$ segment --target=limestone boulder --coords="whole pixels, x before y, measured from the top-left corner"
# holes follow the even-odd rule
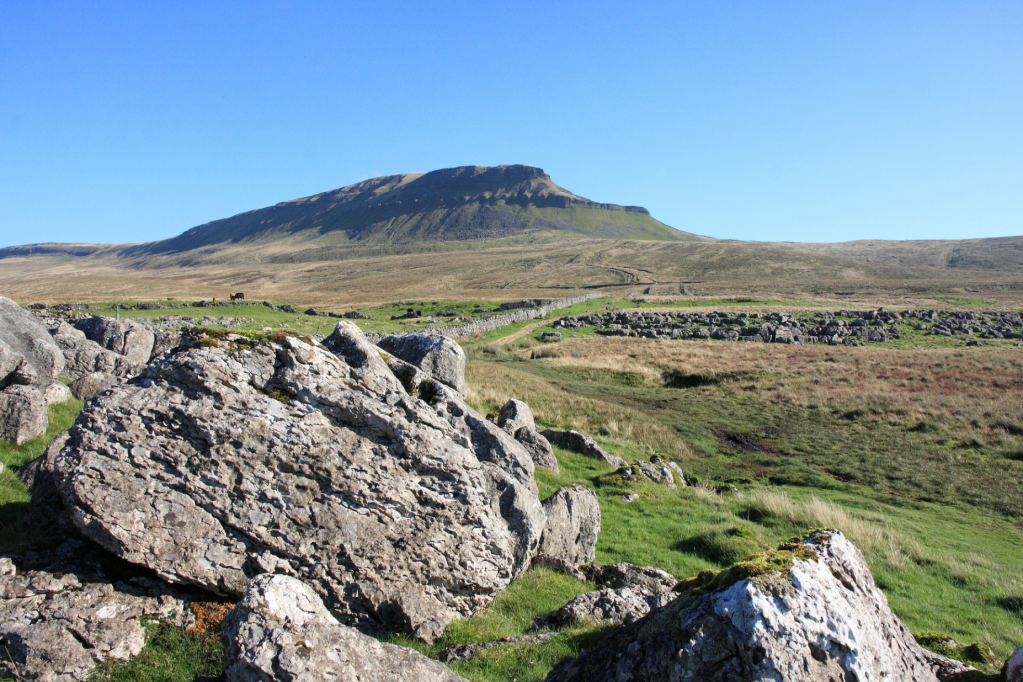
[[[78,529],[113,553],[175,582],[192,583],[222,594],[242,596],[253,576],[268,572],[293,575],[307,582],[346,625],[404,631],[429,641],[449,622],[480,610],[529,565],[539,545],[546,518],[525,470],[476,447],[487,440],[452,426],[446,406],[410,396],[378,352],[352,323],[342,322],[321,347],[292,338],[247,349],[198,348],[160,357],[139,377],[90,400],[52,463],[52,478]],[[462,403],[455,403],[465,423],[486,422]],[[533,466],[524,450],[519,458]]]
[[[14,383],[21,383],[43,388],[56,380],[64,368],[64,357],[45,327],[35,316],[8,298],[0,296],[0,387],[7,385],[7,376],[20,369],[21,375]]]
[[[225,682],[265,682],[269,680],[326,680],[378,682],[465,682],[463,678],[450,671],[446,666],[411,649],[381,642],[340,623],[330,613],[317,593],[302,582],[289,576],[264,574],[256,578],[250,583],[243,600],[228,613],[222,631],[225,654]]]
[[[130,320],[121,320],[100,316],[94,316],[77,322],[73,325],[85,334],[88,339],[107,349],[126,357],[131,362],[137,364],[145,364],[149,362],[153,351],[155,341],[153,332],[141,323]]]
[[[192,624],[195,620],[187,606],[188,597],[150,578],[122,576],[117,582],[106,576],[101,565],[88,559],[95,555],[82,541],[70,540],[45,556],[44,566],[32,566],[26,557],[0,558],[0,673],[18,679],[46,682],[84,682],[103,661],[127,659],[139,653],[145,644],[145,621],[160,620],[181,626]]]
[[[542,502],[547,521],[540,547],[534,559],[535,563],[548,566],[577,577],[585,579],[578,567],[593,562],[601,523],[601,514],[598,500],[595,492],[582,486],[575,486],[560,489]]]
[[[449,338],[437,335],[413,334],[409,335],[393,335],[384,337],[376,343],[379,347],[405,361],[416,366],[442,383],[456,390],[461,397],[466,395],[465,382],[465,355],[460,345]]]
[[[581,624],[594,625],[617,625],[634,622],[646,615],[652,610],[665,605],[675,596],[670,592],[657,595],[647,595],[638,590],[627,588],[605,589],[579,595],[557,610],[538,616],[534,621],[534,626],[539,628],[564,627]]]
[[[550,444],[536,429],[533,415],[529,407],[525,402],[515,399],[511,399],[502,407],[496,424],[507,433],[513,436],[529,453],[535,465],[544,467],[559,472],[557,460]]]
[[[166,352],[181,345],[184,339],[184,334],[179,330],[158,329],[153,331],[154,338],[154,342],[151,354],[147,362],[151,362]]]
[[[137,363],[118,353],[105,349],[95,342],[88,339],[80,332],[73,334],[63,330],[52,338],[61,350],[66,363],[64,374],[74,380],[91,373],[104,373],[123,378],[135,376],[144,368],[144,364]]]
[[[82,375],[71,384],[70,391],[77,398],[82,401],[87,401],[104,392],[114,386],[120,383],[120,379],[112,374],[101,372],[92,372]]]
[[[534,417],[530,408],[525,402],[515,399],[509,399],[499,412],[497,424],[501,428],[511,434],[515,434],[519,429],[524,428],[535,430],[536,427]]]
[[[1003,670],[1003,674],[1005,682],[1023,682],[1023,645],[1015,650],[1011,656],[1007,660]]]
[[[75,398],[69,387],[60,381],[55,381],[45,388],[43,392],[45,402],[48,406],[66,402]]]
[[[777,679],[793,682],[829,680],[891,680],[938,681],[937,670],[947,671],[955,663],[924,651],[890,609],[883,593],[877,588],[860,551],[837,531],[817,531],[800,542],[789,570],[740,580],[708,593],[686,592],[641,619],[614,632],[591,650],[552,671],[547,682],[614,679],[657,681],[688,679],[731,681]]]
[[[565,431],[549,429],[540,432],[552,445],[577,452],[586,456],[602,460],[616,468],[621,468],[629,465],[625,460],[602,449],[590,436],[573,430]]]
[[[47,403],[44,394],[32,386],[20,385],[11,385],[0,391],[0,438],[11,441],[18,445],[45,433],[48,425]]]
[[[584,573],[597,584],[604,587],[615,589],[628,587],[648,595],[655,595],[671,591],[678,582],[672,574],[654,567],[637,565],[626,562],[621,562],[616,564],[604,565],[590,565],[583,568]]]

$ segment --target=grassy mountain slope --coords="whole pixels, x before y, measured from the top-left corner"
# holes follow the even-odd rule
[[[430,172],[379,177],[325,193],[284,202],[195,227],[174,238],[124,249],[124,257],[180,253],[216,245],[314,241],[321,245],[372,244],[397,244],[428,241],[500,238],[543,231],[562,230],[588,236],[663,240],[706,239],[672,229],[651,217],[646,209],[596,203],[573,194],[556,185],[540,168],[515,165],[492,167],[467,166]]]
[[[820,255],[836,256],[853,260],[902,266],[997,271],[1018,273],[1023,271],[1023,236],[997,238],[954,240],[863,240],[838,243],[795,244],[777,244],[782,248]]]

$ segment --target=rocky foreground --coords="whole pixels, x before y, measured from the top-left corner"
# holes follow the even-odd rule
[[[21,357],[9,362],[3,392],[34,375],[43,391],[60,377],[71,378],[86,403],[75,425],[53,441],[43,457],[18,471],[33,492],[28,521],[36,532],[61,538],[54,550],[0,558],[0,671],[22,680],[85,681],[103,661],[127,659],[142,650],[145,623],[156,619],[185,627],[195,620],[188,603],[214,593],[237,603],[224,621],[225,680],[460,680],[444,664],[406,648],[381,643],[372,636],[400,631],[430,643],[453,621],[477,613],[529,567],[540,564],[595,583],[600,588],[536,618],[537,637],[557,636],[554,629],[582,622],[620,627],[592,650],[552,671],[549,680],[938,680],[966,672],[965,666],[922,650],[890,610],[857,549],[836,531],[818,532],[721,573],[681,582],[655,567],[592,564],[602,522],[596,494],[581,486],[560,489],[541,502],[536,492],[535,467],[558,467],[551,443],[606,461],[624,476],[642,476],[666,485],[686,485],[678,465],[661,461],[626,463],[578,432],[537,429],[527,404],[512,399],[492,421],[476,413],[463,399],[465,355],[457,344],[443,337],[408,336],[371,343],[352,322],[343,322],[323,341],[280,334],[260,340],[226,332],[215,338],[195,329],[163,334],[107,318],[51,321],[49,328],[7,306],[7,318],[33,333],[37,343],[3,341]],[[440,656],[453,662],[474,655],[472,646]],[[1007,679],[1018,679],[1018,655],[1008,663]]]

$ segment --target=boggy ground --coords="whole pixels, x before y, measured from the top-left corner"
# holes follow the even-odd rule
[[[664,568],[680,578],[732,563],[762,548],[758,540],[772,544],[814,527],[839,527],[861,548],[894,610],[916,634],[941,631],[964,643],[983,641],[1003,658],[1023,641],[1023,582],[1017,569],[1023,562],[1023,492],[1023,352],[1012,343],[969,349],[935,337],[920,337],[911,343],[858,348],[601,338],[584,329],[554,345],[536,342],[548,323],[507,344],[492,343],[520,330],[511,327],[467,343],[469,400],[481,412],[494,412],[511,396],[528,401],[542,426],[577,428],[594,434],[603,447],[631,461],[657,454],[675,459],[698,485],[674,491],[651,483],[624,482],[604,463],[558,449],[561,474],[537,470],[541,498],[563,485],[581,483],[597,491],[603,517],[596,562],[627,561]],[[448,645],[531,633],[532,618],[595,586],[541,568],[521,576],[486,609],[467,621],[453,624],[433,647],[396,639],[433,655]],[[187,680],[219,673],[219,646],[214,631],[188,633],[165,626],[153,627],[144,654],[128,664],[111,666],[97,674],[100,680]],[[495,648],[453,668],[471,680],[542,680],[554,664],[595,644],[607,629],[581,626],[543,643]],[[23,550],[36,539],[19,522],[27,496],[10,470],[40,451],[46,440],[0,451],[8,467],[2,476],[4,531],[0,551]],[[51,436],[74,419],[74,406],[51,416]],[[713,491],[724,482],[734,482],[743,497]],[[626,505],[621,496],[633,493],[641,498]]]

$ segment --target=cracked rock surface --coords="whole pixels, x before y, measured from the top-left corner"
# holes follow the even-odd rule
[[[264,682],[268,680],[363,682],[466,682],[441,663],[408,648],[380,642],[340,623],[331,615],[315,592],[297,579],[280,575],[262,575],[251,582],[243,600],[228,613],[222,632],[226,662],[224,678],[226,682]]]
[[[818,531],[802,541],[817,554],[815,559],[794,560],[789,573],[776,573],[740,581],[701,597],[684,593],[646,617],[616,631],[591,650],[550,672],[548,682],[596,680],[667,681],[694,679],[715,682],[752,680],[825,681],[833,680],[936,681],[938,672],[967,671],[966,666],[923,650],[890,609],[883,593],[877,588],[860,551],[837,531]]]
[[[408,632],[429,642],[450,622],[478,611],[530,565],[546,521],[532,481],[532,461],[520,446],[454,396],[432,405],[409,395],[375,348],[352,323],[342,322],[321,348],[295,339],[248,349],[200,348],[162,356],[138,377],[89,401],[58,453],[49,458],[53,482],[76,527],[107,550],[131,562],[151,568],[168,581],[195,584],[220,594],[242,596],[253,577],[266,572],[293,575],[308,583],[345,624]]]
[[[97,553],[81,541],[69,540],[54,552],[0,559],[0,672],[14,677],[42,682],[69,682],[86,680],[99,664],[109,659],[124,660],[139,653],[145,642],[144,622],[161,620],[181,626],[193,624],[193,616],[187,606],[187,597],[170,589],[161,582],[143,577],[115,580],[105,575],[102,566],[93,559]]]

